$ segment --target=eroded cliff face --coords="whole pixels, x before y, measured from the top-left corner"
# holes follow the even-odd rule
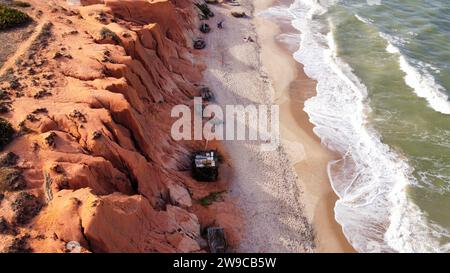
[[[11,68],[6,70],[2,78],[2,117],[10,122],[17,132],[12,142],[2,149],[2,183],[17,185],[2,190],[0,201],[0,248],[9,251],[64,252],[69,241],[80,242],[83,251],[106,252],[194,252],[207,250],[201,231],[210,224],[224,226],[231,245],[238,243],[239,215],[226,194],[222,200],[207,207],[200,205],[198,200],[212,192],[227,190],[229,166],[225,159],[222,169],[222,180],[215,184],[202,184],[192,180],[189,172],[191,151],[204,146],[203,142],[176,142],[170,137],[171,109],[176,104],[190,104],[202,79],[203,64],[196,62],[196,52],[190,48],[196,29],[196,13],[190,0],[102,0],[81,0],[82,6],[70,6],[64,1],[53,1],[56,5],[50,5],[45,1],[31,1],[39,25],[29,46]],[[221,150],[220,143],[211,143],[212,147]]]

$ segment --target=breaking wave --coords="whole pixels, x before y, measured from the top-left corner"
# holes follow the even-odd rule
[[[316,1],[297,0],[289,7],[276,7],[268,10],[274,17],[283,16],[291,18],[293,26],[301,32],[300,41],[300,49],[294,54],[294,58],[304,65],[305,73],[317,81],[317,95],[306,101],[304,109],[309,115],[311,121],[315,126],[314,131],[321,139],[324,145],[342,155],[341,159],[329,163],[328,172],[332,186],[339,198],[335,207],[335,216],[346,237],[356,250],[362,252],[434,252],[441,251],[438,240],[439,236],[438,228],[431,228],[430,224],[417,206],[409,200],[407,193],[408,186],[414,182],[407,160],[382,143],[380,135],[367,123],[367,115],[371,110],[368,104],[367,88],[352,72],[352,68],[337,57],[335,41],[333,35],[334,26],[332,20],[327,15],[327,8],[335,3],[331,1],[320,5]],[[405,82],[416,90],[416,94],[427,99],[431,107],[444,113],[448,111],[444,104],[436,102],[446,98],[430,92],[438,86],[424,74],[412,69],[400,55],[400,62],[406,74]],[[398,49],[390,43],[386,50],[394,54],[400,54]],[[426,95],[422,90],[426,83],[428,87]],[[365,23],[371,22],[359,17]]]

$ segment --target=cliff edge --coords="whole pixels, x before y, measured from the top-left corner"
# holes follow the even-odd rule
[[[192,40],[197,34],[197,13],[191,0],[82,0],[80,5],[71,5],[69,1],[56,1],[51,5],[45,1],[29,1],[32,7],[29,12],[36,24],[34,32],[1,69],[0,106],[2,122],[10,124],[15,133],[2,148],[0,164],[0,250],[7,252],[65,252],[70,241],[79,242],[82,252],[195,252],[208,251],[202,232],[209,225],[219,225],[224,227],[231,246],[238,244],[240,228],[238,212],[225,192],[213,203],[205,205],[200,201],[214,193],[226,191],[229,184],[230,166],[220,143],[210,143],[210,148],[216,148],[224,155],[221,180],[213,184],[200,184],[190,177],[190,156],[193,151],[204,146],[203,142],[177,142],[170,137],[171,109],[178,104],[190,105],[201,84],[204,65],[196,60],[198,52],[192,49]]]

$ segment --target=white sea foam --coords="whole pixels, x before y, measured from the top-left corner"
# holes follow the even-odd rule
[[[358,251],[368,252],[415,251],[438,251],[439,244],[435,240],[425,219],[416,205],[409,201],[405,191],[411,180],[409,165],[381,142],[378,135],[366,122],[366,114],[371,111],[367,103],[367,91],[365,87],[352,72],[351,68],[337,57],[332,32],[329,28],[333,28],[331,21],[326,21],[321,25],[318,17],[326,12],[326,6],[318,5],[316,0],[297,0],[287,11],[293,19],[292,25],[301,31],[300,49],[294,55],[295,59],[304,64],[306,74],[317,81],[317,95],[306,102],[304,110],[309,114],[310,120],[315,126],[314,131],[321,139],[323,144],[345,156],[341,159],[330,163],[328,169],[329,176],[333,188],[339,197],[335,207],[336,220],[340,223],[347,238]],[[393,54],[395,50],[393,45],[389,49]],[[278,14],[284,13],[278,10]]]
[[[386,47],[386,51],[389,53],[393,54],[400,53],[399,49],[391,44],[392,43],[388,43],[388,46]]]
[[[292,21],[295,17],[292,17],[290,13],[285,13],[288,8],[287,6],[272,6],[265,10],[264,10],[257,14],[258,18],[260,16],[264,17],[278,20],[283,22],[284,21],[288,22]]]
[[[355,14],[355,17],[360,21],[367,24],[371,24],[372,22],[371,20],[364,18],[357,14]]]
[[[441,113],[449,115],[450,113],[450,102],[449,98],[446,94],[443,87],[437,83],[435,79],[426,69],[434,70],[438,74],[439,70],[428,64],[417,63],[416,67],[410,64],[406,57],[400,52],[399,48],[393,45],[395,40],[393,37],[386,34],[380,33],[380,36],[386,40],[388,44],[386,51],[392,54],[399,54],[399,62],[401,70],[405,73],[404,79],[406,84],[413,89],[416,95],[425,99],[426,99],[430,107]]]
[[[406,84],[411,87],[418,96],[426,99],[430,106],[435,110],[444,114],[450,115],[450,102],[448,96],[444,92],[444,88],[435,81],[434,77],[423,69],[420,71],[409,63],[403,54],[400,58],[400,66],[402,70],[406,73],[405,80]]]

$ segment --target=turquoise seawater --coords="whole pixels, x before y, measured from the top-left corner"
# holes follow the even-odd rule
[[[358,251],[371,252],[450,252],[450,12],[450,1],[446,0],[296,0],[292,5],[270,9],[273,15],[287,17],[300,32],[299,49],[294,55],[295,59],[304,64],[306,74],[318,81],[317,95],[306,102],[304,110],[309,114],[311,122],[315,124],[315,132],[326,146],[342,154],[343,158],[329,165],[330,179],[333,187],[340,198],[335,207],[336,217],[349,241]]]
[[[335,25],[335,37],[338,51],[337,55],[349,64],[355,74],[367,88],[369,104],[373,112],[368,115],[368,120],[382,136],[382,141],[404,156],[411,169],[410,184],[406,189],[411,199],[425,215],[428,225],[438,225],[430,229],[438,239],[442,248],[450,242],[446,231],[450,231],[450,110],[448,96],[450,89],[450,1],[442,0],[413,1],[388,0],[376,5],[369,5],[356,1],[343,1],[330,9],[330,15]],[[386,39],[392,44],[386,46]],[[408,85],[408,77],[412,78]]]

